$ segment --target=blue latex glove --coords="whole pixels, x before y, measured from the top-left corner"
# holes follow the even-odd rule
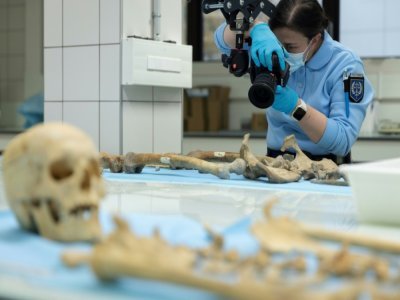
[[[251,56],[256,66],[260,67],[260,64],[265,67],[272,71],[272,53],[275,52],[278,56],[281,69],[284,70],[285,68],[284,52],[278,40],[274,34],[266,23],[259,23],[252,28],[250,32],[250,36],[252,40],[251,49]]]
[[[288,87],[283,87],[279,85],[278,85],[275,92],[275,98],[272,107],[277,110],[287,114],[290,114],[295,108],[297,104],[299,97],[296,92],[292,89]]]

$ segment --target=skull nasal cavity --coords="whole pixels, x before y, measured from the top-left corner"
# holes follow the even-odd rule
[[[58,181],[69,177],[73,174],[73,169],[64,162],[66,161],[63,161],[59,160],[61,161],[56,161],[51,164],[50,169],[51,176],[56,180]]]
[[[88,170],[84,170],[83,177],[81,184],[81,189],[84,190],[88,190],[90,187],[90,172]]]

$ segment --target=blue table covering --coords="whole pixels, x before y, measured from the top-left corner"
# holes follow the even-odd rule
[[[60,260],[60,254],[67,250],[90,250],[91,245],[80,243],[66,244],[45,239],[35,234],[24,231],[20,229],[11,211],[2,211],[0,216],[0,297],[5,298],[48,299],[138,299],[168,299],[175,300],[179,299],[212,300],[223,299],[216,295],[197,289],[174,284],[136,278],[122,278],[115,282],[105,283],[98,280],[87,265],[72,269],[65,267]],[[158,227],[162,237],[172,244],[183,245],[194,248],[207,246],[210,242],[210,238],[201,225],[187,217],[177,216],[158,216],[143,214],[121,215],[129,224],[135,233],[142,236],[148,236]],[[259,250],[259,245],[255,238],[249,233],[249,228],[252,223],[251,218],[245,218],[221,231],[225,242],[225,249],[237,249],[242,256],[253,255]],[[347,282],[345,278],[332,277],[329,281],[325,282],[321,288],[333,291]],[[307,271],[310,275],[316,273],[318,269],[318,259],[311,254],[306,256],[307,262]],[[106,213],[101,213],[101,222],[106,233],[112,230],[111,216]],[[8,282],[15,283],[16,279],[24,284],[5,287]],[[370,299],[367,295],[358,299],[364,300]],[[338,249],[339,245],[335,244],[334,248]]]
[[[278,184],[274,183],[269,183],[266,177],[262,177],[255,180],[246,179],[243,175],[230,174],[230,179],[221,179],[211,174],[204,174],[194,170],[187,170],[181,169],[177,170],[173,170],[166,168],[157,169],[152,167],[145,167],[142,172],[138,174],[112,173],[106,169],[103,173],[104,178],[107,180],[124,180],[131,181],[154,182],[164,182],[182,184],[211,184],[249,188],[276,190],[304,191],[330,193],[347,195],[351,194],[351,188],[348,186],[338,186],[322,184],[316,184],[306,180],[301,180],[298,182]]]
[[[18,280],[24,282],[24,291],[12,289],[8,290],[0,289],[0,295],[8,297],[46,298],[53,293],[57,293],[59,299],[67,298],[74,299],[164,299],[218,299],[215,295],[195,289],[182,287],[177,285],[130,278],[124,278],[112,283],[105,284],[98,281],[87,265],[72,269],[65,267],[60,260],[61,253],[68,249],[89,250],[92,246],[82,243],[72,243],[66,244],[45,239],[35,234],[24,231],[19,226],[12,212],[3,210],[0,214],[0,282],[14,281]],[[160,216],[140,214],[128,216],[121,215],[128,222],[135,233],[142,236],[150,236],[155,228],[159,228],[161,234],[169,243],[197,248],[206,246],[210,241],[209,237],[201,225],[187,217],[179,216]],[[113,229],[110,215],[102,212],[101,221],[103,228],[106,233]],[[33,287],[32,292],[26,287]]]
[[[59,299],[203,299],[219,299],[214,295],[207,292],[172,284],[129,278],[125,278],[113,283],[105,284],[98,281],[88,266],[82,266],[75,269],[65,268],[60,259],[60,254],[64,251],[70,249],[77,249],[88,250],[92,246],[88,244],[78,243],[66,244],[48,240],[37,235],[21,230],[11,211],[1,211],[0,216],[0,296],[22,298],[49,298],[54,299],[54,294]],[[303,191],[307,191],[351,195],[350,187],[343,187],[314,184],[307,181],[284,184],[269,184],[266,179],[250,180],[238,175],[232,174],[230,180],[223,180],[209,174],[200,174],[196,171],[190,170],[175,170],[146,167],[141,174],[116,174],[105,170],[103,175],[106,180],[118,181],[165,182],[176,184],[210,184],[232,186],[239,186],[245,188]],[[143,214],[122,214],[123,218],[128,221],[133,231],[137,234],[147,236],[151,234],[156,227],[160,230],[162,237],[172,244],[185,245],[191,247],[203,247],[209,243],[210,239],[201,224],[191,218],[180,215],[159,215]],[[226,249],[237,249],[241,255],[247,255],[254,254],[258,249],[258,243],[249,233],[250,218],[244,218],[238,222],[220,230],[224,237]],[[109,233],[113,227],[110,214],[101,210],[100,219],[104,232]]]

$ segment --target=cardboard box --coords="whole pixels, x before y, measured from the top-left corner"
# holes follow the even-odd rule
[[[221,87],[220,90],[221,111],[221,124],[222,130],[226,130],[229,129],[229,107],[230,101],[229,97],[230,93],[230,87]]]
[[[268,126],[265,113],[254,113],[252,114],[251,125],[251,130],[256,131],[266,131]]]
[[[209,95],[207,101],[207,116],[206,116],[208,127],[207,129],[210,131],[217,131],[221,129],[222,128],[221,117],[222,112],[221,109],[221,104],[219,96],[219,87],[210,87],[208,88],[209,92]]]
[[[230,88],[222,86],[201,86],[191,89],[185,90],[184,107],[184,131],[216,131],[228,129],[229,121],[229,98]]]
[[[184,115],[184,131],[205,131],[207,126],[206,121],[207,107],[208,89],[191,89],[185,90],[184,97],[184,109],[183,107]]]
[[[206,121],[204,115],[205,117],[206,111],[206,99],[202,98],[190,98],[187,103],[189,107],[189,109],[191,113],[187,117],[187,131],[205,131],[206,129]]]
[[[212,131],[227,130],[229,125],[229,101],[230,87],[220,86],[202,86],[203,88],[207,88],[209,92],[207,100],[207,112],[206,116],[207,130]]]

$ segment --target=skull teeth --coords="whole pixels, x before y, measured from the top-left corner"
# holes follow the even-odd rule
[[[94,213],[97,209],[97,207],[93,205],[79,205],[70,210],[70,214],[77,217],[82,217],[83,219],[88,220],[92,217]]]
[[[30,205],[33,209],[37,209],[43,206],[46,206],[50,215],[55,223],[59,223],[63,216],[63,213],[56,201],[52,199],[34,199],[30,201]],[[92,218],[97,210],[97,206],[89,204],[81,204],[83,205],[78,205],[71,209],[69,212],[70,215],[75,217],[82,218],[85,220],[88,220]],[[34,219],[31,215],[31,221],[34,221]]]
[[[60,210],[58,205],[57,202],[51,199],[47,199],[46,202],[49,212],[51,215],[55,223],[58,223],[60,220]]]

